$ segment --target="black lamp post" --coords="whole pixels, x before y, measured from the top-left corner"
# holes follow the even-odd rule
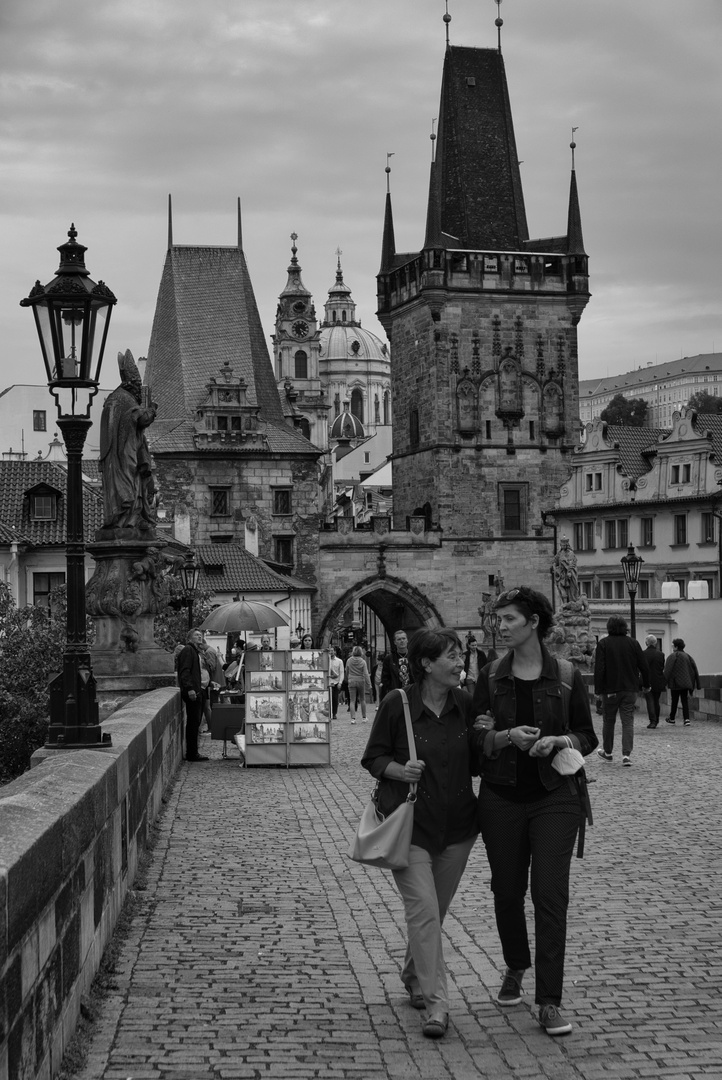
[[[188,609],[188,630],[193,629],[193,605],[198,585],[200,570],[191,555],[184,564],[180,571],[180,575],[182,580],[184,596]]]
[[[300,641],[302,640],[303,634],[305,627],[299,622],[296,628],[296,634]]]
[[[636,637],[635,599],[638,585],[641,566],[644,560],[636,554],[633,545],[630,544],[626,555],[621,558],[622,566],[626,585],[630,599],[630,608],[631,638]]]
[[[71,225],[68,241],[58,248],[61,258],[56,277],[46,287],[37,281],[29,296],[21,301],[21,306],[32,308],[39,337],[50,392],[54,397],[67,454],[66,541],[67,577],[67,637],[63,660],[63,671],[50,681],[50,723],[46,746],[53,748],[91,748],[110,744],[110,736],[101,733],[95,687],[86,635],[85,568],[82,473],[82,451],[91,422],[90,409],[99,387],[100,373],[112,307],[117,299],[103,282],[92,282],[84,262],[85,246],[77,243],[75,226]]]

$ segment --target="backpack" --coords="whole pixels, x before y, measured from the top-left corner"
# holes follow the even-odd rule
[[[580,822],[577,849],[577,858],[583,858],[586,824],[593,825],[593,820],[585,770],[581,768],[574,776],[568,776],[567,780],[571,791],[576,793],[580,801]],[[569,727],[569,715],[574,673],[574,666],[570,660],[564,658],[556,657],[557,670],[560,684],[562,689],[562,708],[564,729],[565,733]],[[493,701],[496,674],[502,658],[496,658],[491,664],[488,671],[490,699]]]

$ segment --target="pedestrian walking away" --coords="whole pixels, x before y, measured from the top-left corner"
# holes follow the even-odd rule
[[[462,644],[454,630],[417,630],[409,641],[408,660],[412,682],[407,692],[418,761],[411,762],[401,693],[391,692],[381,702],[361,764],[380,781],[379,808],[386,815],[406,800],[410,783],[418,783],[408,869],[392,871],[403,902],[408,935],[408,942],[401,977],[413,1008],[428,1010],[422,1029],[427,1038],[441,1038],[448,1028],[449,998],[442,944],[442,924],[457,889],[478,832],[476,805],[472,784],[474,762],[469,740],[473,718],[470,696],[458,687],[463,664]]]
[[[332,719],[337,719],[340,688],[344,680],[344,673],[345,669],[343,660],[337,655],[334,646],[329,646],[329,685],[331,690],[332,708]]]
[[[561,1014],[571,858],[582,815],[580,794],[575,780],[554,768],[558,751],[572,749],[586,757],[598,744],[592,723],[588,693],[578,669],[569,667],[568,686],[563,683],[560,665],[542,644],[554,621],[550,603],[544,595],[524,586],[501,594],[494,605],[499,614],[499,635],[509,652],[481,670],[473,701],[475,741],[482,779],[479,795],[480,827],[490,866],[497,928],[506,969],[496,1000],[503,1007],[521,1003],[523,976],[532,963],[524,906],[530,875],[535,927],[535,994],[539,1023],[551,1037],[570,1033],[571,1025]]]
[[[478,643],[474,634],[470,633],[467,636],[467,649],[464,659],[464,674],[463,687],[473,696],[478,678],[479,672],[483,666],[487,663],[487,657],[483,650],[478,647]]]
[[[644,655],[649,669],[650,690],[645,694],[649,722],[648,729],[654,729],[658,726],[660,715],[660,697],[666,686],[666,681],[664,673],[665,658],[658,645],[658,640],[654,634],[646,635]]]
[[[648,663],[638,641],[628,636],[628,628],[625,619],[618,615],[612,615],[607,621],[608,636],[598,642],[595,655],[594,689],[596,694],[602,694],[603,724],[603,745],[597,752],[604,761],[611,762],[613,758],[614,736],[617,712],[620,716],[622,731],[622,764],[630,768],[634,741],[634,710],[640,686],[645,696],[650,690],[650,680]]]
[[[346,662],[346,683],[348,688],[349,708],[351,715],[351,723],[355,724],[358,706],[361,705],[362,720],[366,723],[366,694],[371,692],[371,685],[369,673],[362,647],[358,645],[353,648],[351,655]]]
[[[667,658],[664,669],[664,673],[671,696],[670,714],[667,720],[669,724],[674,724],[678,705],[681,700],[684,727],[690,725],[689,702],[689,693],[701,686],[697,665],[693,658],[685,652],[685,643],[683,639],[677,638],[672,641],[673,653]]]

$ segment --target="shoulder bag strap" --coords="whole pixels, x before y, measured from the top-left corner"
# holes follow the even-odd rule
[[[405,690],[399,688],[399,693],[402,699],[409,748],[410,760],[414,762],[418,760],[416,751],[415,742],[408,700]],[[417,784],[412,782],[409,786],[409,795],[406,801],[415,801]]]

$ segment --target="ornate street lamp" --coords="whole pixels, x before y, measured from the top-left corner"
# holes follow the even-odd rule
[[[46,745],[50,748],[92,748],[110,744],[110,736],[101,733],[95,687],[86,635],[85,552],[83,518],[82,451],[90,425],[90,407],[99,387],[100,373],[111,313],[116,297],[104,283],[91,281],[84,262],[85,246],[77,243],[75,226],[71,225],[68,241],[58,248],[61,258],[56,277],[46,287],[37,281],[29,296],[19,303],[33,310],[50,391],[54,398],[67,454],[66,539],[67,581],[67,637],[63,660],[63,671],[50,681],[50,723]]]
[[[644,560],[636,554],[633,545],[629,544],[627,553],[621,560],[626,585],[630,599],[630,630],[632,638],[636,637],[635,599],[638,585],[641,566]]]
[[[191,554],[184,564],[180,571],[185,601],[188,608],[188,630],[193,629],[193,605],[195,597],[197,591],[200,569]]]

